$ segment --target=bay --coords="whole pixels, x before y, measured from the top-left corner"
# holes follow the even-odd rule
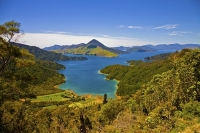
[[[86,55],[85,57],[89,58],[87,59],[89,60],[79,61],[59,61],[57,62],[66,66],[66,69],[62,70],[59,70],[59,73],[63,74],[66,78],[66,82],[60,85],[59,84],[59,88],[65,90],[69,89],[72,90],[78,94],[82,95],[83,94],[102,95],[102,96],[106,93],[108,96],[108,98],[115,98],[115,94],[117,87],[117,83],[119,83],[115,80],[107,80],[105,79],[106,75],[102,74],[99,73],[100,70],[106,66],[116,64],[128,65],[127,61],[130,60],[143,60],[145,57],[150,56],[157,55],[157,54],[173,52],[174,51],[158,51],[154,52],[133,52],[129,54],[122,54],[117,57],[113,58],[111,58],[95,56]],[[69,55],[72,56],[78,56],[76,55]]]

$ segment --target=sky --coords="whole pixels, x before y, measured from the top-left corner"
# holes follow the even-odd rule
[[[93,39],[96,39],[105,45],[110,47],[119,46],[131,46],[151,44],[155,45],[160,44],[171,44],[175,43],[186,44],[191,43],[196,44],[200,44],[200,0],[0,0],[0,24],[13,20],[17,22],[21,23],[21,29],[25,34],[19,38],[19,43],[23,43],[28,45],[35,46],[42,48],[56,44],[61,45],[69,45],[73,44],[86,43]]]

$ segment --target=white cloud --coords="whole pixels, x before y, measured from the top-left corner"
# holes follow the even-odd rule
[[[129,26],[126,28],[133,29],[139,29],[143,27],[139,26]]]
[[[173,32],[167,34],[170,36],[178,36],[176,35],[180,36],[183,36],[185,34],[191,34],[193,32],[181,31],[171,31]]]
[[[174,36],[178,35],[178,33],[174,31],[170,33],[167,34],[170,36]]]
[[[150,44],[156,44],[153,42],[149,42],[142,40],[134,38],[120,37],[115,37],[104,35],[70,35],[64,34],[46,33],[27,33],[19,39],[19,43],[23,43],[28,45],[35,46],[42,48],[55,45],[56,44],[63,45],[67,45],[84,43],[88,43],[90,40],[95,39],[99,40],[101,42],[105,45],[109,47],[120,46],[129,46]]]
[[[165,25],[152,28],[155,29],[173,29],[178,27],[180,25],[176,24],[167,24]]]
[[[116,28],[125,28],[125,26],[123,25],[120,25],[116,26]]]

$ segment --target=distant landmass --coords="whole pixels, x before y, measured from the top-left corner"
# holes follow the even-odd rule
[[[166,44],[152,45],[143,45],[146,47],[152,48],[156,50],[181,50],[185,48],[200,48],[200,44],[180,44],[177,43],[173,44]]]
[[[171,50],[175,51],[177,50],[181,50],[185,48],[200,48],[200,44],[179,44],[175,43],[177,44],[166,44],[150,45],[151,44],[147,45],[139,46],[126,47],[122,46],[118,47],[112,47],[115,49],[122,50],[120,51],[133,52],[154,52],[160,50]]]
[[[158,51],[156,49],[146,46],[134,46],[132,47],[128,49],[127,48],[127,52],[153,52]]]
[[[81,43],[79,44],[65,45],[56,45],[48,47],[43,48],[43,50],[51,51],[56,50],[63,50],[72,48],[76,48],[87,45],[85,43]]]
[[[19,47],[19,48],[23,48],[28,50],[30,53],[34,55],[36,59],[43,60],[53,61],[64,60],[62,61],[71,60],[87,60],[87,58],[85,57],[74,57],[66,56],[60,53],[57,53],[49,51],[44,50],[39,48],[35,46],[30,46],[23,44],[17,43],[13,43],[13,45],[15,45]]]
[[[151,52],[158,51],[156,49],[146,46],[136,46],[128,47],[121,46],[117,47],[112,47],[115,49],[123,51],[128,53],[133,52]]]
[[[43,49],[45,50],[49,50],[54,51],[60,53],[76,54],[87,55],[103,56],[108,57],[116,57],[120,54],[127,53],[125,52],[120,50],[107,47],[103,44],[97,40],[94,39],[92,40],[86,44],[82,43],[77,45],[67,45],[63,46],[55,45],[51,47],[47,47]]]
[[[48,47],[45,47],[44,50],[57,52],[58,53],[67,53],[72,54],[91,55],[100,56],[111,57],[115,57],[119,55],[120,54],[126,54],[132,52],[154,52],[160,50],[173,50],[171,51],[181,50],[185,48],[200,48],[200,44],[177,44],[179,43],[171,44],[165,44],[151,45],[151,44],[140,46],[124,47],[126,46],[113,47],[111,48],[107,47],[103,44],[97,40],[94,39],[92,40],[86,44],[84,43],[69,45],[56,45]]]

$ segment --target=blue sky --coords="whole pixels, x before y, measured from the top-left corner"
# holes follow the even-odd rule
[[[200,0],[0,0],[0,24],[3,24],[4,22],[14,20],[21,23],[21,28],[25,34],[19,40],[20,42],[40,47],[42,48],[56,44],[66,45],[82,43],[86,43],[95,38],[96,39],[108,46],[129,46],[151,44],[164,44],[179,43],[183,44],[190,43],[196,43],[200,44]]]

